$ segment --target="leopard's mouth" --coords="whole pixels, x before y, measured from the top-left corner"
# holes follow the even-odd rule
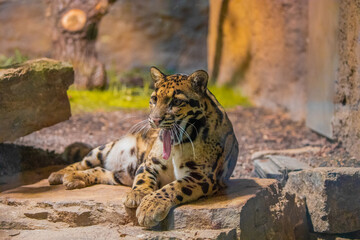
[[[171,131],[172,130],[168,129],[164,128],[166,129],[162,129],[161,135],[162,133],[163,147],[163,158],[166,160],[170,157],[172,145],[173,141]]]

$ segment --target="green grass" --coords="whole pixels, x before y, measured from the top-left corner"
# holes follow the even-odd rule
[[[241,94],[241,89],[237,88],[232,88],[227,86],[219,87],[212,85],[213,86],[209,86],[209,89],[217,99],[221,105],[225,108],[231,108],[239,105],[244,106],[251,106],[251,104],[248,98],[247,98]]]
[[[152,91],[147,88],[140,88],[136,87],[130,88],[125,87],[118,89],[110,89],[102,91],[100,90],[80,90],[70,89],[68,92],[69,97],[72,111],[74,114],[86,112],[103,111],[112,111],[122,109],[146,109],[149,105],[149,97]]]
[[[106,72],[109,79],[109,88],[106,90],[77,90],[71,87],[68,91],[72,112],[76,114],[87,112],[104,111],[112,111],[122,109],[148,109],[149,105],[149,98],[153,90],[149,87],[151,82],[150,75],[147,68],[145,69],[136,69],[119,73],[113,68],[111,68]],[[248,99],[242,95],[240,89],[228,87],[218,87],[213,85],[209,87],[210,91],[214,94],[219,102],[226,108],[230,108],[239,105],[246,106],[250,106],[250,103]],[[28,57],[23,55],[17,49],[12,56],[7,56],[0,54],[0,67],[6,67],[13,64],[21,63],[29,59]],[[123,85],[121,80],[127,79],[131,82],[132,78],[139,78],[143,80],[144,87],[127,87]]]
[[[72,111],[75,114],[87,112],[102,111],[112,111],[122,109],[147,109],[149,106],[149,98],[152,91],[147,84],[144,88],[136,87],[132,87],[110,88],[104,91],[96,90],[91,91],[89,90],[80,90],[70,89],[68,93],[70,100]],[[239,93],[239,91],[228,87],[221,87],[211,86],[209,89],[216,97],[221,104],[226,108],[230,108],[239,105],[246,106],[250,106],[250,101]]]
[[[29,59],[28,57],[21,54],[19,50],[15,50],[13,55],[12,56],[8,56],[1,54],[0,55],[0,68],[4,68],[14,64],[17,64],[22,63],[28,60]]]

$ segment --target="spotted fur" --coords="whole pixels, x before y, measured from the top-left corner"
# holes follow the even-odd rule
[[[155,226],[166,217],[170,209],[175,206],[214,194],[221,188],[225,186],[232,173],[235,166],[238,154],[238,143],[231,124],[223,108],[207,88],[208,74],[200,69],[189,76],[180,74],[166,76],[153,66],[150,73],[154,81],[155,90],[150,97],[150,106],[149,125],[140,126],[131,133],[118,140],[93,149],[81,162],[76,163],[50,175],[49,180],[50,184],[63,184],[69,189],[79,188],[101,183],[114,185],[119,184],[132,186],[132,190],[128,193],[124,202],[125,206],[129,208],[137,208],[136,215],[140,225],[147,227]],[[171,129],[172,137],[172,150],[170,156],[166,161],[163,157],[163,133],[164,129]]]

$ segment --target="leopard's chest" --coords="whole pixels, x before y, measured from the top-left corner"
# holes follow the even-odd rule
[[[162,186],[167,184],[173,181],[178,180],[186,176],[189,169],[186,166],[186,162],[194,160],[196,155],[196,145],[192,146],[191,144],[187,144],[172,146],[171,154],[169,158],[165,160],[162,156],[163,152],[163,143],[159,140],[154,143],[150,156],[151,154],[150,159],[154,157],[159,160],[163,167],[160,168],[159,175],[160,182]]]

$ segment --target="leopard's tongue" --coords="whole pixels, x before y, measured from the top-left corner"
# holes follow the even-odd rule
[[[168,159],[171,153],[171,135],[170,130],[168,130],[164,129],[163,132],[163,157],[166,161]]]

